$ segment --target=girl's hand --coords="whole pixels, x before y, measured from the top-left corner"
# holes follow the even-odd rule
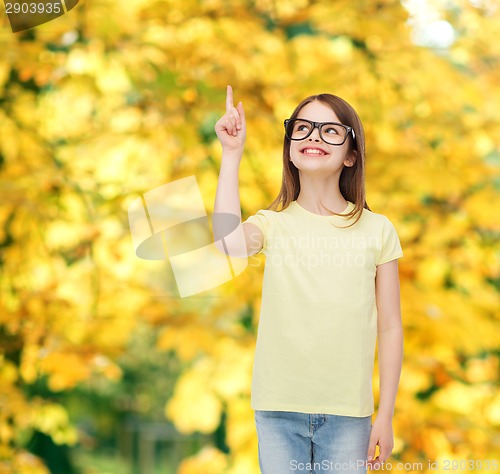
[[[224,152],[235,152],[242,153],[246,137],[246,126],[245,115],[242,102],[238,103],[237,107],[234,107],[233,102],[233,92],[231,86],[227,85],[226,106],[226,114],[220,118],[215,125],[215,131],[221,143]]]
[[[381,463],[384,463],[388,459],[392,452],[394,445],[394,440],[392,426],[392,419],[381,418],[377,417],[374,422],[372,428],[369,442],[369,446],[367,454],[368,458],[371,457],[372,459],[368,459],[367,464],[370,468],[370,470],[377,470],[381,468]],[[375,459],[375,446],[378,445],[381,453]]]

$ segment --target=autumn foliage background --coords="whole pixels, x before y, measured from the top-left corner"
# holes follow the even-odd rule
[[[126,216],[129,204],[144,192],[180,178],[196,175],[208,214],[213,212],[221,152],[212,126],[224,112],[225,86],[232,83],[236,101],[243,100],[248,122],[248,138],[239,176],[243,219],[268,205],[276,197],[281,180],[282,122],[304,96],[325,91],[344,97],[356,108],[364,123],[367,141],[367,201],[373,211],[387,215],[398,230],[405,256],[399,261],[405,345],[405,357],[394,419],[395,446],[391,461],[414,462],[476,460],[497,459],[500,449],[499,336],[499,276],[500,46],[496,38],[500,21],[500,8],[495,1],[430,1],[455,30],[456,39],[448,48],[424,47],[413,42],[408,11],[397,1],[256,0],[238,1],[88,0],[58,20],[13,35],[2,11],[0,28],[0,473],[152,473],[124,458],[119,441],[129,423],[170,425],[187,450],[176,463],[168,456],[160,472],[248,474],[258,472],[256,432],[250,402],[250,384],[264,262],[260,256],[241,275],[219,287],[188,298],[179,298],[169,261],[143,261],[135,256]],[[99,465],[101,455],[112,459],[108,467]],[[373,384],[378,397],[378,369]]]

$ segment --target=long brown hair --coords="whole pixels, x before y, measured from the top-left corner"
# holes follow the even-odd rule
[[[355,140],[349,133],[349,152],[355,156],[355,164],[350,167],[344,166],[339,179],[339,188],[342,195],[345,199],[354,203],[355,207],[348,213],[344,215],[348,218],[355,217],[354,222],[347,227],[354,225],[360,219],[363,208],[371,210],[366,202],[365,187],[365,139],[363,126],[357,113],[346,101],[335,95],[324,93],[322,94],[309,96],[296,107],[290,118],[295,119],[304,106],[316,100],[322,102],[331,108],[339,118],[340,122],[353,128],[355,133]],[[267,209],[277,211],[278,205],[282,204],[281,211],[287,208],[291,202],[297,199],[300,191],[299,171],[290,160],[290,141],[285,135],[283,150],[283,169],[281,189],[277,197]],[[322,206],[333,215],[340,215],[327,208]]]

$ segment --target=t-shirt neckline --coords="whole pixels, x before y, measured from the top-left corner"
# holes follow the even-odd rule
[[[298,209],[307,214],[319,218],[326,218],[328,219],[337,218],[341,216],[333,215],[321,215],[310,211],[304,208],[295,200],[291,202],[298,208]],[[347,206],[344,210],[340,212],[341,215],[345,215],[349,213],[355,206],[354,205],[351,201],[347,200]]]

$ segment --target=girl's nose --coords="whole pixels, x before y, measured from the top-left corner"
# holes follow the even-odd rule
[[[320,138],[319,130],[316,126],[309,137],[309,141],[315,140],[313,141],[319,142],[321,137]]]
[[[319,142],[321,140],[317,137],[315,137],[314,140],[315,142]],[[309,138],[309,141],[313,141],[313,139],[311,135]]]

